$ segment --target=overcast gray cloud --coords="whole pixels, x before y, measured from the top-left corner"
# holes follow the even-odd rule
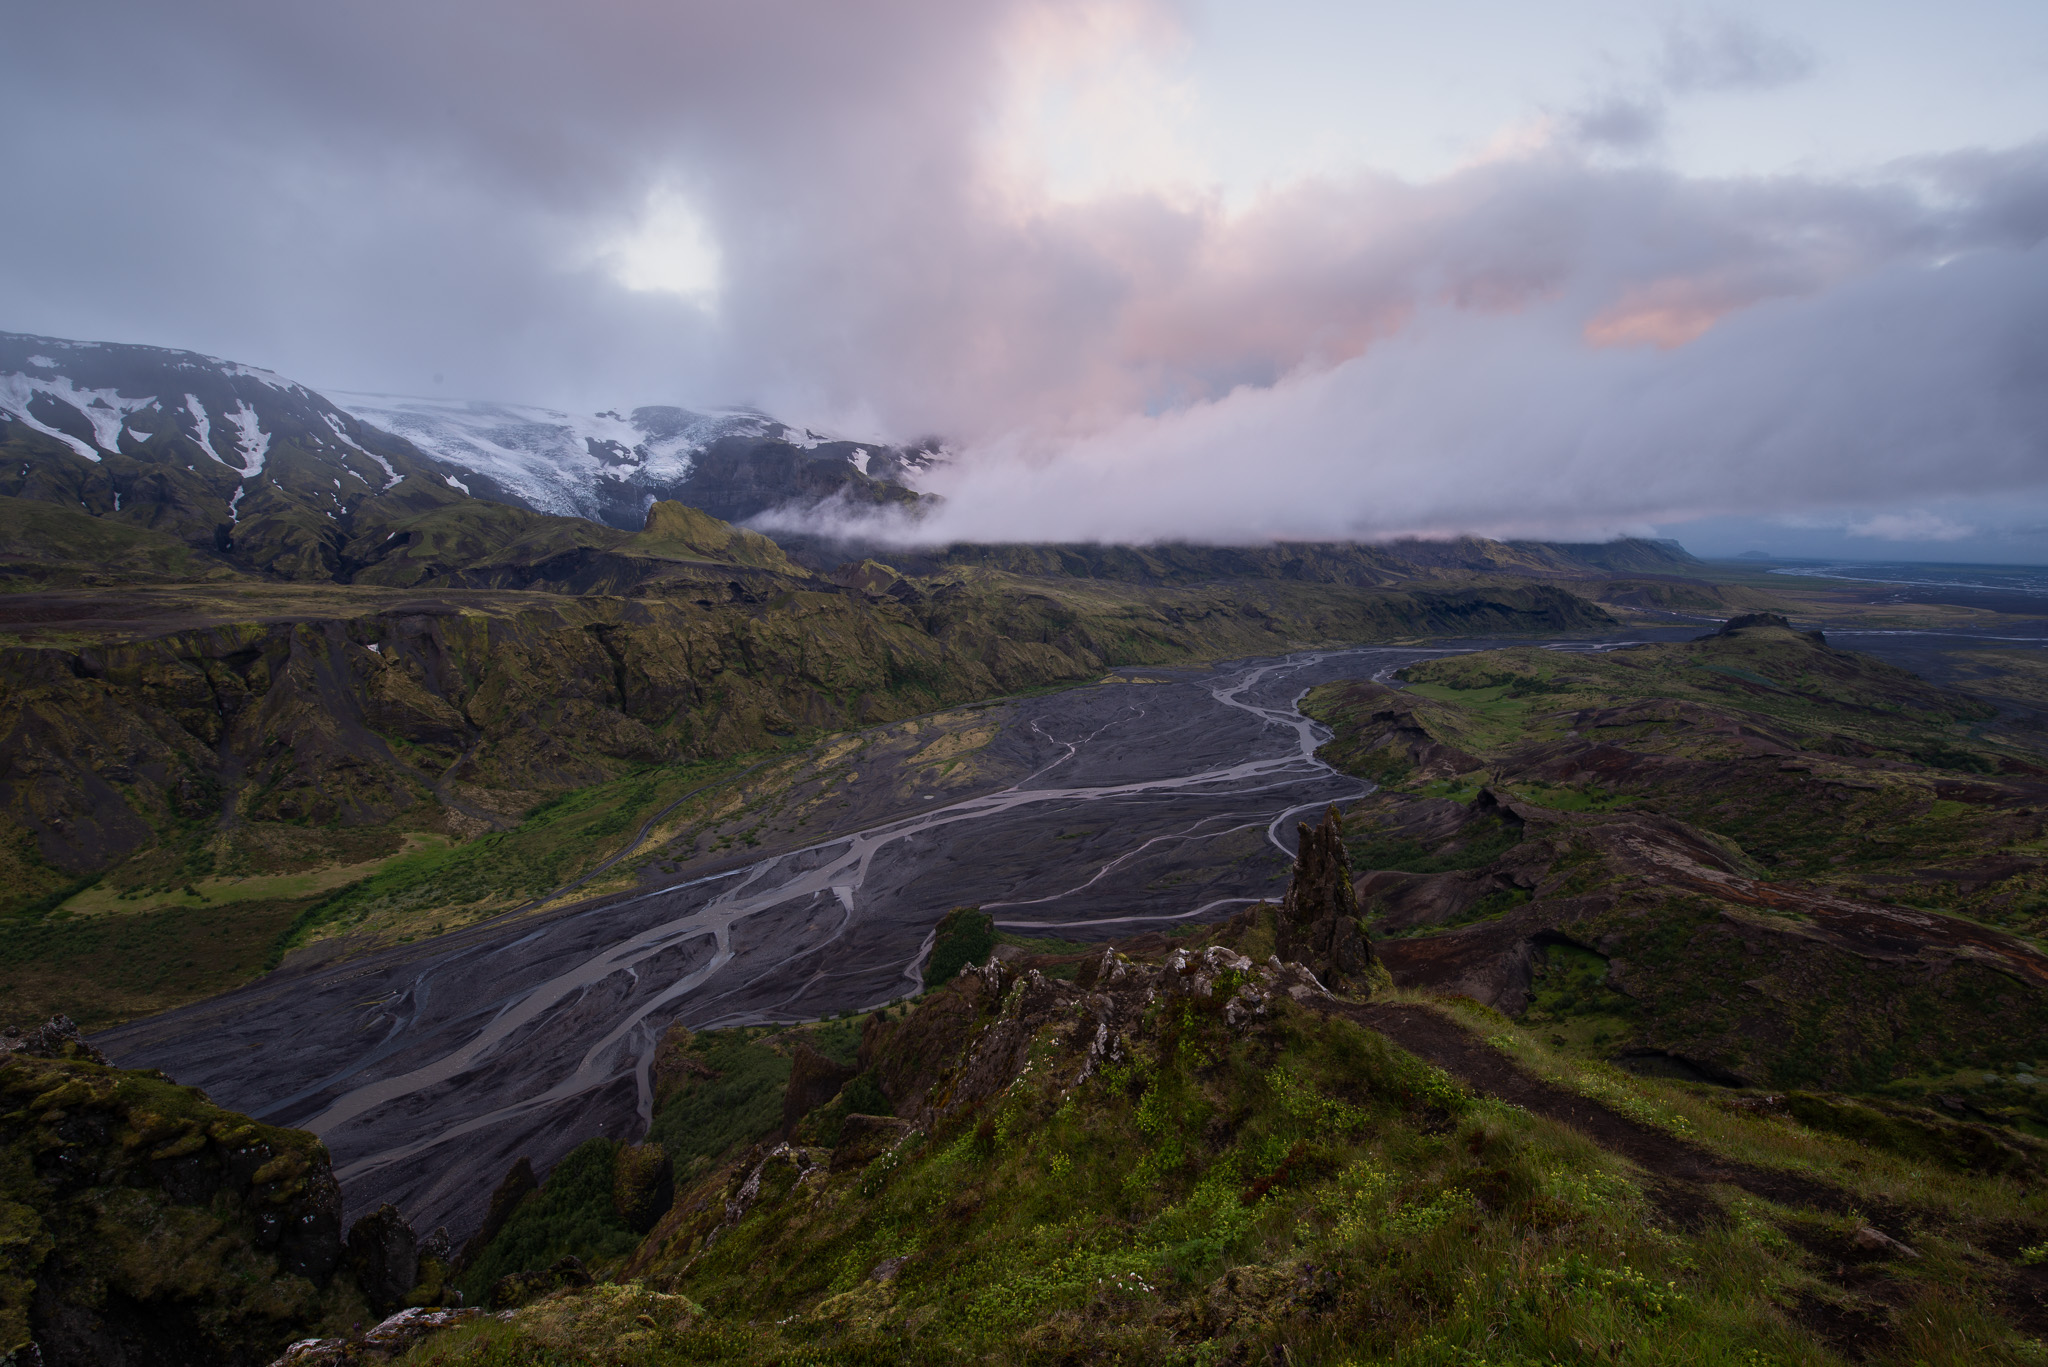
[[[1179,28],[1171,5],[1109,0],[542,4],[537,0],[159,5],[79,0],[61,6],[5,5],[12,62],[0,109],[15,137],[4,175],[15,208],[0,223],[0,327],[199,347],[335,388],[444,392],[565,404],[752,401],[795,416],[949,437],[962,452],[946,513],[924,532],[999,537],[1257,537],[1441,531],[1588,533],[1704,516],[2038,486],[2046,477],[2048,155],[2039,144],[1914,160],[1850,181],[1787,176],[1701,181],[1644,163],[1609,165],[1583,146],[1654,146],[1666,97],[1582,115],[1577,137],[1537,138],[1426,184],[1361,173],[1275,185],[1248,203],[1145,182],[1083,198],[1042,194],[1005,154],[1001,131],[1019,75],[1105,40],[1171,45]],[[1817,60],[1794,43],[1718,19],[1673,28],[1651,75],[1673,97],[1783,85]],[[667,203],[693,206],[721,260],[712,302],[620,283],[616,247]]]
[[[1732,15],[1692,16],[1669,24],[1657,70],[1661,80],[1674,91],[1768,89],[1794,82],[1812,73],[1816,55],[1803,43],[1788,36],[1772,33]]]

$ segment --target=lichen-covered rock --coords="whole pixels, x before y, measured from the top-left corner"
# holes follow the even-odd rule
[[[911,1130],[909,1123],[899,1118],[853,1113],[845,1117],[840,1130],[838,1143],[833,1150],[830,1167],[834,1173],[867,1164],[902,1140]]]
[[[1335,1280],[1330,1272],[1310,1261],[1267,1265],[1249,1265],[1231,1269],[1208,1286],[1200,1298],[1181,1311],[1188,1326],[1207,1338],[1258,1332],[1291,1313],[1315,1309],[1332,1298]]]
[[[650,1143],[622,1147],[615,1157],[613,1169],[613,1206],[620,1218],[637,1233],[644,1234],[651,1230],[672,1203],[674,1195],[673,1164],[662,1144]]]
[[[354,1367],[358,1364],[381,1363],[398,1359],[431,1334],[481,1316],[482,1310],[475,1308],[431,1309],[414,1307],[398,1311],[360,1336],[303,1339],[290,1345],[270,1367]]]
[[[1299,823],[1299,845],[1292,879],[1283,901],[1278,928],[1278,955],[1284,960],[1299,961],[1339,992],[1369,987],[1376,956],[1362,927],[1339,812],[1332,804],[1317,827]]]
[[[153,1074],[114,1069],[79,1057],[40,1057],[20,1048],[0,1056],[0,1358],[59,1367],[201,1362],[236,1367],[267,1362],[289,1341],[320,1325],[362,1318],[362,1303],[346,1278],[333,1277],[341,1256],[340,1198],[324,1147],[310,1134],[262,1125],[210,1104],[197,1089],[176,1086]],[[60,1054],[75,1043],[64,1031],[38,1033]]]
[[[11,1027],[0,1033],[0,1055],[17,1053],[26,1057],[49,1059],[76,1059],[103,1065],[109,1062],[102,1052],[82,1038],[81,1028],[67,1016],[59,1013],[43,1025],[25,1033]]]

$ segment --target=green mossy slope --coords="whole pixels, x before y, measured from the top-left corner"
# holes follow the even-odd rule
[[[1783,1087],[1850,1088],[1936,1102],[1960,1117],[2048,1128],[2048,1102],[2026,1081],[2048,1057],[2048,961],[2037,944],[2048,910],[2048,862],[2040,843],[2048,806],[2037,755],[1991,728],[1992,708],[1766,619],[1691,643],[1585,655],[1515,649],[1444,658],[1407,669],[1404,690],[1359,681],[1318,688],[1304,704],[1336,732],[1323,757],[1387,787],[1352,814],[1352,851],[1362,897],[1397,982],[1464,992],[1550,1028],[1560,1042],[1634,1066]]]
[[[1019,966],[967,973],[898,1019],[873,1019],[845,1094],[883,1095],[901,1118],[865,1123],[832,1147],[813,1129],[760,1142],[678,1192],[674,1209],[610,1283],[439,1335],[413,1352],[413,1363],[1161,1363],[1670,1364],[1999,1363],[2035,1360],[2034,1249],[2048,1231],[2039,1197],[2001,1175],[1964,1176],[1737,1097],[1578,1063],[1483,1008],[1452,1007],[1434,1029],[1557,1096],[1577,1097],[1593,1128],[1573,1129],[1473,1089],[1347,1017],[1348,1004],[1279,990],[1290,980],[1228,953],[1188,949],[1162,963],[1111,957],[1067,989]],[[1591,1137],[1606,1125],[1681,1164],[1644,1169]],[[1223,940],[1257,936],[1248,917]]]

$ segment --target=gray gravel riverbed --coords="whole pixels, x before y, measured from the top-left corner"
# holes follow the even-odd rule
[[[388,1199],[424,1230],[444,1223],[459,1237],[477,1222],[495,1181],[523,1154],[541,1171],[588,1136],[638,1137],[651,1110],[647,1070],[660,1033],[677,1020],[692,1028],[809,1019],[877,1005],[916,990],[933,925],[951,906],[979,903],[1007,927],[1077,939],[1106,938],[1180,919],[1216,919],[1284,889],[1295,817],[1367,790],[1313,758],[1324,731],[1294,710],[1297,698],[1317,682],[1379,674],[1445,650],[1372,647],[1242,662],[1207,670],[1127,670],[1125,680],[1003,703],[985,712],[997,732],[976,757],[985,780],[969,791],[917,791],[896,774],[896,807],[855,830],[795,830],[772,851],[685,862],[654,883],[538,916],[509,916],[449,935],[333,963],[289,966],[232,993],[107,1032],[97,1040],[119,1064],[159,1068],[231,1108],[321,1134],[333,1154],[350,1218]]]

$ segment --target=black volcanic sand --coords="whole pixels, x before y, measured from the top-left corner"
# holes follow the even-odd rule
[[[991,779],[965,797],[899,781],[896,814],[853,834],[819,831],[795,849],[685,864],[657,885],[536,917],[514,917],[338,963],[299,962],[231,994],[112,1030],[96,1041],[122,1066],[159,1068],[223,1105],[320,1134],[332,1152],[351,1216],[392,1200],[422,1229],[445,1223],[459,1234],[476,1224],[496,1180],[521,1155],[543,1170],[590,1135],[637,1136],[650,1111],[647,1070],[662,1030],[808,1019],[874,1006],[917,990],[933,924],[953,905],[980,903],[1007,928],[1077,939],[1109,938],[1191,919],[1217,919],[1284,888],[1295,816],[1362,795],[1365,786],[1312,758],[1327,733],[1295,712],[1293,701],[1319,682],[1371,675],[1440,653],[1439,649],[1365,648],[1238,663],[1211,671],[1125,670],[1130,679],[1004,704],[981,715],[1001,728],[976,759]]]

